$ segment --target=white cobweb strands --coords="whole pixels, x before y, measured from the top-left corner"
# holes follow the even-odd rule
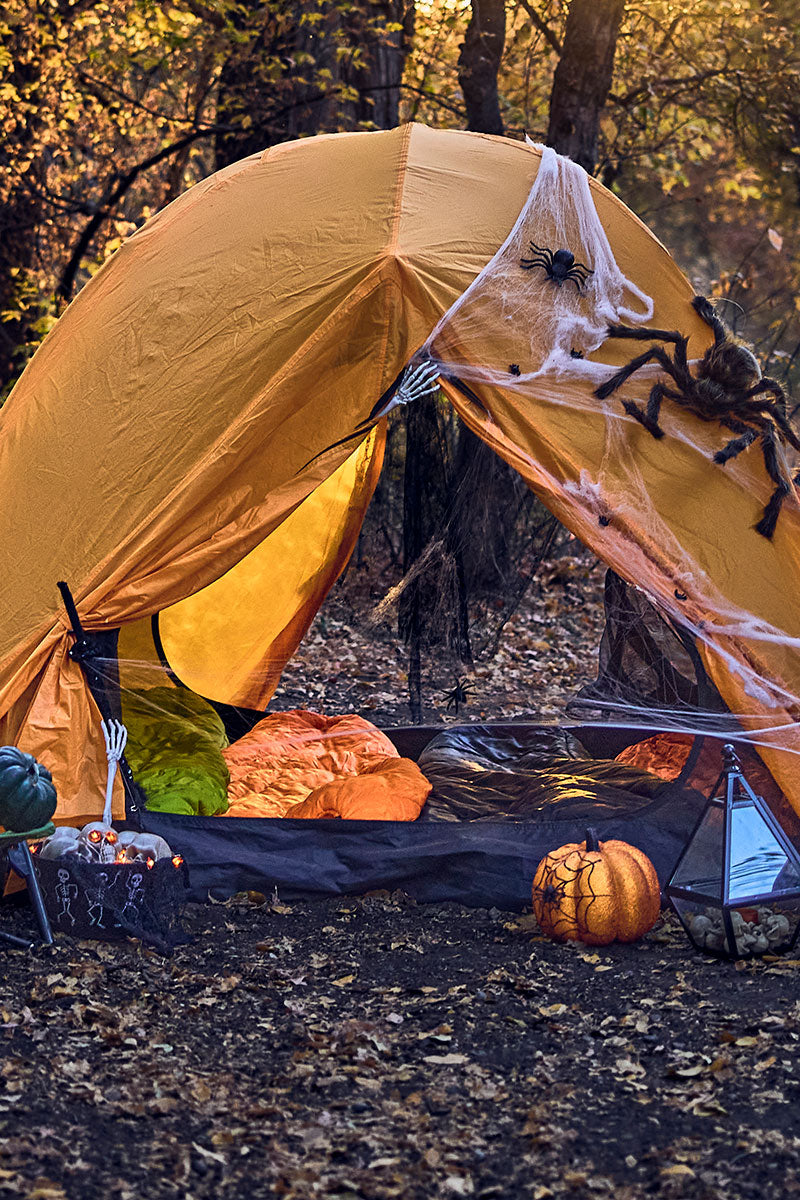
[[[437,324],[424,349],[446,371],[451,367],[461,378],[503,386],[516,386],[555,375],[600,380],[609,368],[583,360],[605,340],[609,324],[625,320],[636,323],[646,322],[653,314],[653,300],[621,273],[592,200],[588,177],[581,167],[544,146],[534,147],[543,156],[531,192],[511,232],[493,258]],[[573,255],[575,266],[587,268],[565,279],[554,278],[541,261],[551,261],[537,247],[552,255],[561,250]]]

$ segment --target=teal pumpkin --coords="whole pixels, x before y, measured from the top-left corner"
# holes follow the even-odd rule
[[[0,747],[0,825],[10,832],[25,832],[42,827],[48,823],[55,812],[57,800],[56,791],[50,772],[31,755],[12,746]]]

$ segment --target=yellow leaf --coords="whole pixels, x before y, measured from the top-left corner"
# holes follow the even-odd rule
[[[675,1177],[679,1176],[694,1177],[695,1173],[691,1168],[683,1164],[676,1164],[662,1169],[660,1173],[662,1177]]]
[[[355,979],[355,974],[349,974],[332,981],[333,985],[339,987],[344,987]]]

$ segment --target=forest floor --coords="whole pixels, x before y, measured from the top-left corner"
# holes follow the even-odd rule
[[[471,666],[458,663],[443,644],[423,649],[422,678],[423,723],[488,720],[528,716],[531,720],[558,718],[577,689],[596,678],[599,646],[604,626],[603,593],[605,566],[574,543],[575,551],[565,550],[542,565],[518,607],[511,612],[499,595],[483,603],[471,629],[476,661]],[[328,713],[359,712],[381,727],[411,722],[408,700],[408,650],[397,634],[397,608],[382,606],[394,578],[388,570],[360,569],[353,564],[331,593],[283,675],[270,708],[310,707]],[[466,705],[457,712],[448,709],[448,696],[458,678],[467,679],[471,687]]]
[[[173,1200],[375,1200],[474,1197],[495,1200],[602,1197],[783,1198],[800,1192],[800,1144],[796,1116],[800,1095],[800,959],[722,963],[694,955],[674,918],[665,915],[641,942],[598,949],[544,940],[529,916],[448,904],[417,905],[400,893],[289,902],[249,892],[221,904],[191,905],[184,920],[190,939],[166,959],[134,942],[106,943],[57,936],[55,946],[29,952],[0,948],[0,1200]],[[458,720],[560,712],[575,687],[594,678],[601,625],[601,572],[590,560],[566,558],[550,566],[550,587],[533,593],[508,622],[498,655],[479,661],[471,675],[476,690]],[[380,589],[364,575],[351,572],[326,606],[283,682],[281,704],[367,711],[379,724],[407,723],[404,654],[388,626],[371,627],[362,617]],[[451,666],[433,664],[424,671],[425,720],[454,720],[443,699]],[[0,929],[33,933],[32,911],[23,904],[0,910]]]
[[[391,894],[287,904],[251,893],[219,905],[193,906],[186,921],[194,940],[166,959],[137,945],[79,941],[59,935],[54,948],[3,952],[5,973],[0,1000],[0,1196],[42,1200],[137,1200],[148,1198],[331,1200],[590,1197],[784,1198],[800,1191],[800,1144],[796,1116],[800,1093],[798,960],[722,963],[693,956],[673,919],[665,918],[642,942],[599,949],[544,941],[528,917],[447,904],[420,906]],[[19,909],[12,927],[32,928],[28,911]]]

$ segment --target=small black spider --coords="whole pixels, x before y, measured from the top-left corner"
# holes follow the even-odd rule
[[[572,281],[580,293],[593,271],[583,264],[576,262],[573,253],[567,249],[559,249],[553,252],[547,248],[540,247],[531,240],[529,244],[533,252],[530,258],[521,258],[520,263],[522,268],[528,270],[538,266],[544,270],[547,277],[559,287],[567,280]]]
[[[674,344],[672,356],[662,346],[652,346],[614,374],[593,393],[603,400],[616,390],[635,372],[650,361],[658,362],[673,384],[656,382],[651,389],[646,409],[633,401],[623,400],[624,410],[643,425],[654,438],[663,438],[664,432],[658,422],[662,400],[668,398],[707,422],[715,421],[736,435],[712,456],[715,463],[724,465],[759,439],[767,473],[776,486],[755,529],[766,538],[772,537],[784,499],[792,492],[792,483],[782,471],[777,452],[778,441],[782,440],[800,452],[800,439],[788,420],[785,394],[777,381],[762,376],[760,367],[751,350],[728,331],[705,297],[695,296],[691,305],[714,332],[714,341],[700,361],[696,375],[692,375],[687,358],[688,338],[679,332],[613,325],[608,328],[608,337],[660,341]]]
[[[517,377],[521,375],[521,370],[519,364],[511,363],[508,368],[510,374]]]
[[[442,693],[441,699],[446,701],[446,711],[453,712],[457,715],[460,707],[467,704],[470,696],[474,693],[474,686],[465,676],[456,680],[453,688],[446,692]]]

